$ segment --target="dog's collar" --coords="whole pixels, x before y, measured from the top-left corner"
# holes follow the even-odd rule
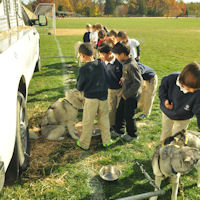
[[[71,106],[77,110],[80,109],[76,107],[65,98],[60,98],[59,101],[61,102],[65,101],[69,103]]]
[[[173,174],[177,175],[179,173],[175,171],[172,165],[171,164],[171,169]]]
[[[158,166],[161,173],[163,177],[166,177],[163,173],[160,166],[160,155],[158,155]],[[178,173],[178,171],[177,173],[171,164],[171,170],[174,175],[177,175]]]

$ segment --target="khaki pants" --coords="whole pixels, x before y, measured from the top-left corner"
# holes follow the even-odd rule
[[[162,141],[168,137],[172,136],[178,132],[184,129],[187,129],[188,125],[189,125],[190,119],[186,120],[172,120],[169,118],[163,113],[162,114],[162,131],[160,141]]]
[[[144,114],[146,114],[148,116],[150,115],[152,108],[152,107],[156,93],[156,91],[158,83],[158,78],[156,74],[150,81],[146,81],[144,80],[142,84],[142,93],[138,103],[138,108],[142,110]]]
[[[114,126],[115,125],[115,121],[117,106],[118,103],[120,98],[122,97],[118,95],[121,94],[121,90],[123,89],[119,88],[121,89],[108,89],[108,102],[109,116],[110,126]]]
[[[103,101],[96,99],[91,99],[85,98],[84,108],[83,113],[83,131],[80,138],[80,145],[84,148],[89,148],[91,140],[93,128],[93,125],[96,114],[97,114],[98,122],[101,131],[101,135],[103,144],[109,144],[111,139],[110,132],[110,128],[108,110],[108,104],[107,100]]]

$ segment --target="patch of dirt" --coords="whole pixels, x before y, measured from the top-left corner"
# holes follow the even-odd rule
[[[33,180],[37,180],[46,177],[52,173],[58,166],[63,166],[67,164],[65,163],[72,163],[77,161],[80,160],[81,156],[83,152],[80,148],[76,146],[76,141],[73,139],[68,135],[66,136],[64,140],[60,141],[50,141],[46,139],[45,139],[41,136],[40,129],[39,127],[35,127],[30,129],[30,139],[31,137],[30,144],[31,142],[30,167],[24,172],[25,178],[29,177],[29,179]],[[92,152],[96,150],[97,146],[102,144],[100,143],[102,143],[100,135],[97,136],[99,137],[92,137],[91,145],[90,148]],[[80,136],[82,132],[82,122],[79,122],[75,124],[75,128]],[[99,130],[97,125],[95,123],[94,128],[95,130]]]
[[[66,29],[61,28],[63,29],[59,28],[61,29],[56,29],[56,35],[59,36],[63,36],[78,35],[83,35],[85,33],[85,29],[70,29],[66,28]]]
[[[139,127],[147,126],[147,123],[143,122],[138,122],[136,123],[138,128]]]

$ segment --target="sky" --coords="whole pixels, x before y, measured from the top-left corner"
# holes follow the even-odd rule
[[[198,2],[200,3],[200,0],[182,0],[186,3],[195,2],[193,3]],[[27,4],[32,0],[20,0],[26,4]]]
[[[184,2],[185,3],[195,2],[193,3],[197,2],[200,2],[200,0],[183,0]]]

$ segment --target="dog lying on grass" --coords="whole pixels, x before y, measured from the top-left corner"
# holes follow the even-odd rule
[[[186,131],[184,130],[171,137],[165,139],[163,145],[157,146],[153,156],[152,163],[153,172],[155,176],[155,184],[160,187],[162,180],[168,177],[171,179],[172,187],[172,191],[171,200],[176,200],[178,191],[180,177],[181,175],[189,172],[192,168],[196,168],[198,173],[198,177],[197,186],[200,187],[200,133],[192,131]],[[156,200],[158,197],[151,197],[150,200]]]
[[[81,92],[80,92],[76,89],[72,89],[67,92],[64,98],[59,99],[49,107],[41,123],[41,132],[42,136],[49,140],[61,140],[65,138],[63,137],[66,132],[66,128],[67,128],[70,136],[74,139],[78,139],[78,137],[75,133],[74,124],[77,118],[78,110],[79,109],[83,109],[84,99],[84,98]]]

